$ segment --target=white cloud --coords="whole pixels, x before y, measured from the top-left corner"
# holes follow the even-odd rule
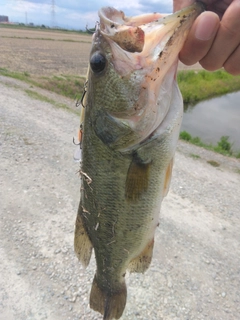
[[[119,10],[123,10],[128,16],[157,11],[158,12],[170,12],[172,7],[172,1],[166,0],[79,0],[55,0],[55,24],[65,27],[80,29],[85,29],[86,23],[90,27],[94,26],[98,18],[98,9],[103,6],[112,6]],[[52,20],[52,4],[51,0],[1,0],[1,14],[9,16],[10,21],[26,22],[26,12],[27,14],[28,22],[32,22],[35,24],[43,24],[51,26]]]
[[[115,1],[108,0],[107,3],[108,6],[112,6],[116,8],[116,9],[120,9],[122,10],[127,9],[131,9],[132,11],[139,10],[143,7],[139,2],[138,0],[113,0]]]

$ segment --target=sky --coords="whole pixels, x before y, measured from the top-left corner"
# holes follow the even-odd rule
[[[80,30],[85,30],[87,24],[89,28],[93,28],[98,20],[98,15],[97,13],[100,8],[104,6],[111,6],[123,11],[126,15],[130,16],[153,12],[168,13],[172,12],[172,0],[93,0],[25,0],[0,0],[0,15],[4,15],[8,16],[10,22],[33,23],[36,25],[57,26],[64,28]]]

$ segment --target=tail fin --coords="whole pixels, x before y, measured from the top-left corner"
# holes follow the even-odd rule
[[[90,295],[90,307],[94,310],[101,313],[103,316],[103,320],[107,320],[118,319],[121,317],[124,310],[126,304],[127,294],[127,290],[125,282],[123,282],[121,286],[117,291],[107,292],[101,289],[97,283],[96,274],[93,281],[91,292]]]

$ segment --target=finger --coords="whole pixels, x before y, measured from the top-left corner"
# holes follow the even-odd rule
[[[212,12],[204,12],[197,18],[192,27],[183,48],[180,53],[179,58],[183,63],[187,65],[191,65],[197,62],[203,58],[207,54],[211,47],[218,29],[220,22],[218,15]]]
[[[221,68],[225,63],[234,51],[236,50],[240,43],[240,0],[234,0],[228,8],[223,16],[215,39],[213,44],[211,48],[207,54],[200,62],[203,67],[208,70],[212,71]]]
[[[224,64],[224,67],[227,72],[233,75],[239,75],[240,73],[240,46],[238,46],[236,50],[233,53],[226,61]]]
[[[221,1],[217,0],[213,1],[205,0],[201,0],[204,2],[206,6],[206,10],[211,11],[212,11],[218,14],[220,18],[221,19],[224,13],[233,0],[223,0]]]

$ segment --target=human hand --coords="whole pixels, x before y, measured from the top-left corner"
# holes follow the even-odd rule
[[[199,61],[202,67],[209,71],[213,71],[218,69],[224,67],[227,72],[234,75],[240,74],[240,0],[200,0],[206,4],[206,10],[210,10],[202,13],[196,20],[193,25],[183,48],[180,53],[179,58],[185,65],[191,65]],[[174,11],[180,10],[182,8],[189,5],[195,1],[192,0],[173,0]]]

